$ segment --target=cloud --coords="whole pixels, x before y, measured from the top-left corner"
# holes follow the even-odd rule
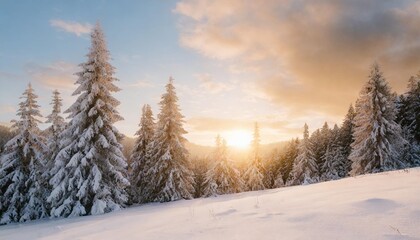
[[[92,29],[92,25],[88,23],[82,23],[66,21],[58,19],[52,19],[54,20],[50,20],[50,25],[59,29],[60,30],[67,32],[72,33],[80,37],[81,35],[90,33],[91,29]]]
[[[189,127],[196,131],[204,131],[215,132],[226,131],[236,129],[253,129],[254,127],[255,121],[246,120],[238,119],[228,119],[205,117],[197,117],[189,119],[187,122]],[[281,121],[278,120],[274,121],[258,121],[259,125],[263,128],[278,129],[276,130],[287,128],[289,123],[286,121]]]
[[[252,122],[233,119],[224,119],[204,117],[197,117],[189,119],[188,119],[187,123],[189,127],[190,127],[195,131],[201,131],[218,132],[227,130],[238,129],[252,129],[253,124]]]
[[[57,61],[45,66],[37,64],[26,64],[25,69],[26,73],[34,80],[40,83],[44,86],[50,89],[69,90],[75,88],[74,84],[76,80],[76,76],[74,75],[77,71],[77,66],[71,63],[66,62],[62,61]]]
[[[206,57],[222,61],[233,74],[244,74],[250,76],[239,83],[242,89],[249,94],[289,109],[292,115],[307,115],[311,112],[323,113],[326,115],[343,116],[351,102],[355,101],[362,85],[367,79],[370,64],[376,60],[382,65],[385,76],[395,90],[400,92],[405,89],[409,76],[417,73],[420,67],[420,29],[417,24],[420,20],[420,2],[412,0],[392,1],[372,0],[338,1],[320,0],[285,1],[267,0],[262,4],[257,1],[241,1],[181,0],[173,11],[180,16],[180,41],[183,46],[193,49]]]
[[[200,87],[204,89],[208,92],[214,94],[216,94],[224,91],[228,91],[232,89],[232,86],[228,84],[214,81],[211,75],[207,73],[203,73],[205,74],[197,74],[196,76],[200,83]]]
[[[131,87],[141,88],[140,89],[146,88],[155,87],[155,84],[148,80],[139,80],[133,84],[128,85]]]

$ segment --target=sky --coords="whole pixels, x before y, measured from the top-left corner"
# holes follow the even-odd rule
[[[159,110],[158,103],[170,76],[174,78],[181,109],[186,121],[187,140],[202,145],[212,145],[217,134],[227,138],[252,133],[254,121],[260,124],[262,143],[278,142],[301,136],[304,123],[308,123],[311,132],[326,122],[340,125],[350,104],[354,103],[368,75],[371,64],[376,61],[380,64],[387,80],[394,91],[401,93],[405,91],[409,77],[420,71],[420,2],[408,0],[329,0],[275,0],[257,1],[235,0],[226,1],[198,0],[183,0],[107,1],[103,0],[47,1],[11,1],[1,0],[0,5],[0,123],[7,124],[14,118],[21,95],[30,81],[39,97],[43,116],[49,115],[52,90],[59,89],[64,100],[64,111],[74,100],[75,81],[79,63],[85,62],[90,43],[89,31],[98,20],[104,30],[121,91],[115,95],[122,102],[118,109],[125,120],[116,123],[117,128],[129,137],[137,131],[142,104],[150,104],[156,116]]]

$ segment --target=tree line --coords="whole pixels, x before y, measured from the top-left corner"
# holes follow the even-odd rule
[[[327,124],[309,135],[308,127],[305,123],[302,139],[293,139],[283,148],[265,156],[260,152],[260,142],[259,125],[255,124],[253,139],[251,145],[252,153],[246,166],[240,167],[230,159],[226,142],[219,135],[216,139],[216,146],[213,153],[204,159],[191,160],[185,145],[184,117],[181,113],[172,77],[168,82],[160,102],[160,111],[155,120],[149,104],[143,106],[134,148],[128,161],[123,155],[122,136],[112,124],[122,119],[116,109],[120,102],[111,95],[120,90],[115,84],[114,68],[109,62],[110,56],[101,27],[97,24],[91,34],[91,46],[85,62],[80,64],[81,70],[78,74],[77,87],[73,94],[78,99],[64,112],[68,114],[68,124],[61,115],[62,100],[58,91],[53,91],[52,113],[47,116],[47,122],[51,124],[44,132],[38,128],[40,114],[34,90],[30,84],[21,97],[22,101],[17,112],[19,119],[13,122],[14,133],[3,147],[0,158],[0,223],[20,222],[48,217],[68,217],[100,214],[117,210],[132,204],[152,202],[163,202],[203,197],[334,180],[348,176],[392,170],[420,165],[420,76],[411,77],[407,93],[400,96],[393,94],[377,64],[372,66],[369,78],[362,90],[354,108],[350,107],[342,125],[331,128]]]
[[[409,79],[406,93],[399,95],[392,92],[380,69],[379,65],[375,63],[371,68],[370,76],[362,89],[354,107],[351,104],[340,127],[335,124],[331,129],[326,122],[310,135],[307,124],[303,125],[303,139],[291,139],[283,149],[276,149],[267,156],[261,156],[259,152],[259,132],[257,123],[254,132],[254,139],[251,145],[252,151],[249,164],[244,166],[229,164],[226,145],[220,144],[219,136],[216,141],[216,149],[211,156],[193,161],[193,167],[195,175],[195,197],[223,194],[243,191],[276,188],[285,186],[302,185],[338,179],[351,176],[420,166],[420,74]],[[239,172],[243,180],[232,180],[233,172]],[[225,188],[226,184],[232,188]]]

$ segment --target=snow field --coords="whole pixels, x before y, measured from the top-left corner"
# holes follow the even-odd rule
[[[27,223],[0,226],[0,239],[160,239],[299,239],[420,239],[420,167],[406,171],[397,171],[347,178],[339,180],[309,185],[235,194],[191,200],[184,200],[167,203],[156,203],[133,207],[104,215],[50,220],[38,220]]]

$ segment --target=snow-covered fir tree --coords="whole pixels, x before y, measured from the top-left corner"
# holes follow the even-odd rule
[[[218,135],[216,139],[216,148],[214,152],[212,157],[210,169],[206,172],[205,185],[204,196],[213,196],[220,195],[224,194],[237,193],[242,191],[243,184],[242,180],[239,175],[239,172],[228,158],[228,151],[226,141]]]
[[[402,130],[402,136],[407,140],[403,145],[401,148],[400,158],[401,160],[405,165],[405,167],[416,167],[420,166],[420,145],[415,142],[412,140],[412,136],[406,128],[405,128],[403,129]]]
[[[8,127],[0,125],[0,156],[4,149],[4,145],[11,139],[15,136],[15,131],[11,129]]]
[[[323,167],[322,165],[323,172],[321,176],[321,180],[326,181],[339,179],[345,177],[347,174],[346,163],[347,165],[347,158],[345,155],[343,147],[340,145],[339,141],[340,131],[337,125],[335,125],[331,132],[331,137],[329,142],[327,146],[327,149],[323,157]]]
[[[331,134],[331,130],[327,122],[326,121],[322,127],[322,128],[318,129],[311,135],[310,140],[312,144],[313,153],[316,160],[318,170],[320,177],[323,173],[323,167],[325,159],[323,157],[325,154],[327,150],[328,145],[330,141]]]
[[[284,179],[283,172],[281,168],[282,167],[281,162],[282,164],[281,160],[285,158],[283,157],[282,159],[278,152],[276,149],[274,157],[272,155],[273,162],[277,162],[278,167],[273,167],[277,165],[272,164],[270,165],[271,169],[267,169],[266,167],[267,170],[273,173],[272,176],[272,183],[271,188],[275,188],[284,187]]]
[[[277,176],[282,178],[282,180],[279,179],[278,182],[283,182],[284,184],[288,182],[291,178],[291,174],[293,167],[294,161],[297,157],[299,152],[299,147],[300,143],[298,138],[294,138],[296,139],[293,139],[288,143],[284,152],[285,153],[280,156],[280,162],[279,171],[277,174]]]
[[[265,172],[260,154],[260,135],[258,123],[255,123],[252,144],[251,142],[252,152],[251,160],[244,174],[245,185],[247,190],[252,191],[261,190],[265,189],[265,181],[264,183],[265,178],[264,176]]]
[[[395,122],[396,110],[393,97],[389,87],[378,66],[375,62],[372,67],[369,79],[363,88],[356,103],[356,115],[354,119],[355,126],[353,136],[355,141],[351,144],[352,150],[350,156],[352,163],[351,175],[356,175],[402,168],[404,164],[400,159],[400,155],[401,145],[406,141],[402,138],[400,126]]]
[[[279,173],[281,174],[279,170],[280,170],[281,159],[281,155],[278,149],[276,148],[272,150],[270,154],[267,158],[263,163],[263,166],[266,171],[265,174],[265,187],[270,189],[272,188],[276,188],[275,183]]]
[[[48,216],[47,209],[45,205],[45,198],[47,193],[45,188],[46,182],[42,175],[44,169],[46,153],[46,147],[40,133],[38,125],[41,121],[37,118],[42,117],[39,111],[39,106],[36,100],[37,96],[30,84],[24,92],[22,96],[23,101],[19,105],[19,109],[17,113],[20,119],[13,122],[12,128],[17,130],[17,135],[6,143],[5,150],[0,159],[0,223],[4,224],[12,222],[23,222],[29,220],[42,218]]]
[[[46,171],[44,172],[44,176],[49,179],[50,170],[54,164],[54,160],[58,153],[60,149],[59,143],[60,141],[59,135],[61,134],[65,127],[65,123],[64,119],[61,115],[62,100],[60,94],[58,90],[53,90],[53,98],[50,104],[52,105],[52,110],[51,114],[47,116],[47,120],[46,123],[51,123],[51,126],[45,131],[48,133],[48,137],[47,141],[48,151],[46,167]]]
[[[205,190],[207,186],[206,181],[206,175],[209,169],[210,162],[209,157],[210,156],[202,157],[197,157],[197,156],[191,160],[193,174],[194,182],[194,198],[198,198],[204,196],[205,194]]]
[[[109,62],[110,56],[100,24],[96,24],[91,34],[91,45],[86,62],[81,64],[77,82],[78,86],[73,95],[79,95],[75,103],[66,111],[71,119],[66,129],[61,135],[60,150],[55,160],[55,164],[52,170],[52,176],[50,183],[53,189],[48,199],[51,204],[51,216],[62,217],[100,214],[120,209],[124,206],[128,197],[125,189],[129,184],[126,171],[127,165],[122,152],[122,146],[119,142],[122,136],[112,124],[122,119],[115,108],[120,104],[111,94],[120,90],[114,83],[118,79],[114,78],[114,68]]]
[[[408,106],[407,117],[407,126],[411,134],[412,134],[417,145],[420,145],[420,72],[415,78],[411,78],[411,79],[408,86],[408,92],[406,93]]]
[[[409,141],[406,143],[402,152],[402,159],[410,166],[420,166],[420,73],[415,77],[411,77],[409,81],[408,87],[408,91],[404,94],[400,96],[397,102],[398,110],[397,118],[397,122],[401,125],[404,138]]]
[[[152,184],[148,179],[146,174],[150,165],[148,153],[154,136],[154,131],[155,125],[152,111],[150,105],[147,104],[142,107],[142,114],[139,126],[140,128],[136,133],[137,138],[135,144],[133,151],[131,155],[131,171],[130,176],[132,201],[135,203],[147,202],[147,192],[145,192],[147,185]]]
[[[351,163],[352,163],[349,157],[351,150],[351,145],[354,141],[353,136],[354,123],[355,111],[353,105],[350,105],[339,132],[339,137],[338,142],[340,145],[342,149],[344,155],[346,159],[345,168],[345,175],[346,175],[350,172],[351,168]]]
[[[312,144],[309,138],[308,126],[305,122],[304,129],[303,138],[301,142],[300,142],[298,154],[294,162],[293,168],[290,179],[287,185],[292,185],[309,184],[314,183],[319,181],[319,174],[316,162],[313,151]]]
[[[153,186],[147,190],[150,195],[149,200],[155,202],[164,202],[182,199],[191,199],[194,191],[193,184],[193,175],[191,169],[188,151],[185,146],[186,140],[183,135],[187,133],[183,126],[184,118],[179,109],[178,100],[172,78],[170,78],[169,82],[166,86],[166,93],[162,95],[160,103],[160,111],[158,118],[157,126],[152,146],[150,150],[151,165],[147,173],[151,178],[150,182]]]
[[[309,139],[312,144],[312,148],[314,156],[317,161],[317,165],[320,160],[323,154],[323,147],[324,149],[323,138],[321,133],[321,129],[323,128],[321,128],[314,130],[310,135]],[[325,148],[326,150],[326,145]]]

